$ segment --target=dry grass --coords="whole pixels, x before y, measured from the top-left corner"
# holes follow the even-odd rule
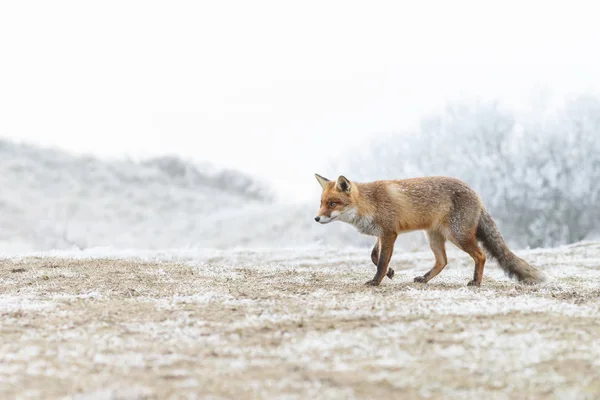
[[[600,391],[600,244],[588,243],[556,250],[519,252],[525,259],[541,266],[553,279],[543,286],[527,287],[508,280],[492,262],[487,266],[482,288],[466,288],[472,273],[471,260],[457,253],[451,254],[451,264],[429,285],[412,284],[412,277],[425,272],[434,261],[430,253],[396,254],[392,262],[397,277],[377,288],[363,286],[375,270],[369,263],[369,250],[325,249],[327,255],[319,255],[315,249],[193,254],[158,254],[128,259],[43,257],[0,260],[0,398],[267,398],[437,398],[460,397],[485,398],[597,398]]]

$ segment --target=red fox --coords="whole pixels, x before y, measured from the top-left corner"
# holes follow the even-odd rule
[[[532,284],[543,282],[545,278],[543,274],[510,251],[478,194],[465,183],[457,179],[449,177],[424,177],[399,180],[382,180],[366,183],[352,182],[342,175],[335,182],[315,174],[322,189],[320,208],[315,220],[323,225],[338,220],[354,225],[360,233],[378,237],[371,253],[371,260],[377,267],[377,273],[365,284],[379,286],[385,276],[392,278],[395,272],[388,267],[398,233],[424,229],[435,258],[435,265],[425,275],[414,278],[414,282],[426,283],[439,274],[447,264],[445,241],[449,240],[472,257],[475,262],[474,277],[467,285],[476,287],[481,284],[486,256],[477,243],[482,242],[484,248],[496,260],[509,277],[516,277],[521,283]]]

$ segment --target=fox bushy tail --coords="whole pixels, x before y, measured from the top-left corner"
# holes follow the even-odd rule
[[[521,282],[528,284],[534,284],[543,282],[545,278],[541,271],[533,267],[510,251],[503,239],[495,223],[492,219],[488,212],[484,209],[482,212],[477,228],[476,237],[482,244],[484,248],[492,257],[496,259],[501,267],[510,278],[515,277]]]

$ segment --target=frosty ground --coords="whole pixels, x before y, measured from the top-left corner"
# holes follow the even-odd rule
[[[472,276],[472,260],[453,249],[449,253],[450,265],[427,285],[413,283],[412,278],[427,271],[434,261],[431,252],[404,253],[397,251],[391,263],[397,275],[376,288],[363,286],[376,270],[369,260],[369,249],[322,247],[222,251],[194,250],[139,252],[90,250],[3,258],[0,262],[0,398],[9,398],[245,398],[444,398],[455,396],[481,398],[594,398],[600,391],[600,242],[585,242],[556,249],[520,251],[518,255],[541,268],[551,279],[541,286],[526,287],[508,279],[493,262],[488,262],[480,289],[465,286]]]

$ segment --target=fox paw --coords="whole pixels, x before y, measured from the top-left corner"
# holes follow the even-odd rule
[[[368,281],[364,284],[367,286],[379,286],[379,283],[375,280],[373,279]]]
[[[467,286],[474,286],[479,287],[481,283],[482,282],[478,282],[474,280],[473,280],[469,282],[468,282]]]
[[[395,273],[393,269],[389,268],[386,275],[389,279],[392,279],[394,277]]]
[[[414,282],[417,283],[427,283],[427,282],[424,276],[418,276],[414,278]]]

